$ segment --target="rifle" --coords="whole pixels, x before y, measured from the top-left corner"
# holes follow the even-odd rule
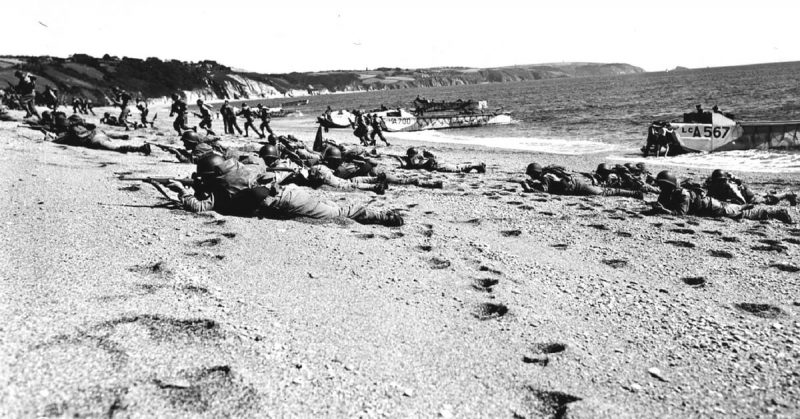
[[[197,183],[195,178],[182,178],[182,179],[170,177],[134,177],[120,176],[118,180],[127,181],[138,181],[146,183],[156,184],[167,185],[173,181],[176,181],[186,186],[193,186]]]
[[[185,151],[175,147],[161,144],[158,143],[145,141],[145,144],[153,145],[166,151],[176,151],[180,152]]]

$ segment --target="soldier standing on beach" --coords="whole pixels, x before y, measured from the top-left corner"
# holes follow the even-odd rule
[[[210,112],[211,108],[209,105],[204,104],[203,100],[199,99],[196,102],[200,112],[200,114],[194,113],[197,117],[201,118],[201,122],[199,123],[199,127],[205,129],[208,135],[216,135],[212,129],[212,117]]]
[[[253,113],[252,109],[246,104],[248,103],[243,103],[240,111],[235,115],[239,116],[243,116],[245,119],[244,132],[244,136],[247,137],[249,136],[248,129],[252,129],[255,133],[259,135],[259,138],[265,138],[264,134],[257,129],[253,123],[254,122]]]
[[[180,136],[185,130],[192,130],[194,129],[187,126],[187,105],[185,101],[183,101],[177,93],[173,93],[172,98],[173,102],[171,106],[170,117],[177,115],[173,123],[173,127],[177,132]]]
[[[78,114],[83,113],[85,114],[83,102],[80,97],[75,97],[72,99],[72,103],[73,113]]]
[[[258,109],[258,115],[261,121],[259,128],[263,133],[267,132],[271,135],[274,134],[269,124],[271,123],[270,113],[269,109],[265,107],[260,103],[257,105]]]
[[[116,86],[111,89],[114,96],[112,101],[115,105],[120,107],[121,111],[117,122],[120,126],[124,126],[127,132],[129,128],[127,119],[129,114],[129,103],[132,98],[130,94]]]
[[[372,131],[370,135],[371,143],[372,147],[376,145],[376,139],[375,141],[376,134],[387,146],[392,145],[387,141],[382,132],[383,121],[381,117],[380,120],[377,114],[372,114],[371,123]]]
[[[226,134],[233,134],[233,127],[232,127],[227,113],[231,111],[229,101],[225,100],[219,111],[220,115],[222,116],[224,132]]]
[[[50,87],[50,85],[46,85],[43,94],[46,107],[50,108],[54,112],[56,112],[59,106],[59,102],[58,91]]]
[[[92,115],[96,115],[93,110],[93,105],[92,100],[87,98],[83,98],[82,103],[82,109],[84,114],[91,113]]]
[[[34,76],[29,73],[23,73],[17,69],[14,74],[19,80],[18,84],[16,85],[15,90],[19,97],[18,101],[21,107],[26,112],[25,119],[34,115],[38,118],[41,118],[35,106],[35,86],[36,76]]]
[[[645,213],[649,215],[663,214],[674,215],[693,215],[703,217],[722,217],[726,218],[759,220],[776,219],[788,224],[794,222],[786,209],[766,208],[750,208],[746,206],[722,202],[705,194],[705,190],[684,188],[680,186],[677,177],[670,172],[665,170],[657,175],[656,180],[661,190],[658,200],[652,204],[653,208]]]
[[[145,129],[149,125],[154,128],[154,123],[155,117],[153,121],[147,121],[147,117],[149,113],[149,109],[146,101],[145,101],[140,98],[137,101],[136,107],[140,113],[140,122]]]

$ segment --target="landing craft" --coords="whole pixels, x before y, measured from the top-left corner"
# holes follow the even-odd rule
[[[408,110],[403,108],[374,110],[363,112],[370,115],[377,115],[382,119],[384,130],[390,132],[456,128],[475,127],[492,124],[510,124],[512,120],[510,113],[500,110],[489,111],[486,101],[466,101],[442,102],[424,101],[414,100],[415,108]],[[351,127],[355,119],[354,115],[346,111],[338,111],[318,118],[318,122],[325,128],[342,128]]]
[[[651,149],[656,148],[663,152],[667,145],[669,146],[669,156],[686,152],[710,152],[755,149],[763,150],[776,149],[800,148],[800,121],[736,121],[731,114],[716,112],[693,112],[684,114],[683,122],[661,123],[655,122],[650,126],[647,145],[641,150],[647,155]]]

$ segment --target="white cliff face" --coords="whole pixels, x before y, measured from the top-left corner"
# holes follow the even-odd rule
[[[250,79],[236,74],[229,74],[228,78],[235,80],[238,84],[228,81],[224,83],[225,89],[231,99],[237,97],[241,98],[267,98],[284,97],[276,88],[268,84]]]

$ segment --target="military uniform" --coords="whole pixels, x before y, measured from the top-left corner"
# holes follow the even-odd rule
[[[174,100],[171,106],[170,117],[176,114],[176,118],[173,123],[173,127],[179,135],[183,133],[183,131],[190,130],[191,128],[187,126],[187,106],[186,102],[179,98]]]
[[[192,212],[200,212],[214,210],[222,214],[260,216],[271,218],[307,217],[317,219],[330,219],[340,217],[346,217],[363,224],[380,224],[394,226],[402,225],[402,219],[392,211],[376,211],[360,205],[340,206],[331,202],[318,200],[299,187],[294,186],[280,187],[275,181],[275,177],[257,170],[254,166],[244,165],[235,160],[226,160],[219,168],[220,174],[203,186],[193,195],[184,191],[178,196],[184,208]]]
[[[481,163],[476,165],[470,164],[446,164],[438,162],[435,155],[426,150],[420,151],[404,157],[400,157],[402,165],[404,169],[411,169],[450,173],[466,173],[475,170],[479,173],[485,173],[485,164]]]
[[[751,209],[745,206],[720,201],[707,195],[701,190],[692,190],[685,188],[663,189],[657,202],[662,207],[675,215],[693,215],[703,217],[720,217],[737,219],[741,218],[757,220],[777,219],[787,223],[792,223],[791,218],[785,209],[769,209],[765,208]]]
[[[253,113],[252,109],[244,104],[240,112],[235,115],[239,116],[243,116],[245,118],[244,131],[244,135],[245,137],[249,136],[248,131],[250,128],[257,134],[258,134],[261,139],[266,137],[254,126],[253,121],[254,123]]]
[[[67,119],[61,114],[56,117],[54,123],[57,134],[54,143],[85,147],[87,148],[107,150],[124,153],[133,152],[139,152],[149,156],[151,150],[148,144],[141,146],[119,146],[112,142],[108,135],[98,131],[94,125],[86,123],[79,116],[74,115]],[[121,137],[127,139],[125,135]]]
[[[541,175],[536,178],[527,179],[523,186],[527,189],[533,189],[538,190],[552,194],[561,195],[590,196],[594,195],[631,197],[641,199],[642,195],[642,191],[633,191],[616,188],[610,188],[602,186],[599,180],[576,173],[568,173],[564,168],[557,166],[549,166],[542,169]]]
[[[199,127],[205,129],[208,135],[216,135],[212,129],[212,119],[210,111],[208,106],[202,103],[197,106],[199,107],[201,122],[199,123]]]
[[[40,116],[35,106],[35,85],[36,77],[28,73],[23,74],[19,73],[18,77],[19,81],[15,89],[18,95],[18,101],[22,109],[26,111],[25,118],[35,115],[38,119]]]
[[[267,132],[272,135],[274,134],[269,124],[271,123],[270,113],[268,109],[262,106],[259,110],[259,117],[261,121],[259,128],[262,132]]]
[[[786,200],[793,206],[795,206],[797,197],[795,193],[787,193],[778,195],[772,194],[766,194],[760,197],[748,187],[740,181],[726,176],[723,178],[710,178],[706,180],[705,187],[709,196],[721,201],[742,205],[749,204],[755,204],[776,205],[782,200]]]

